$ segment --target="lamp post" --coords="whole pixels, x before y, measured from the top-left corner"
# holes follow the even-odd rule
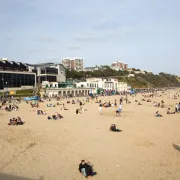
[[[3,100],[4,98],[4,79],[2,77],[3,87]]]
[[[7,101],[8,89],[7,83],[8,85],[8,83],[6,81],[6,99]]]

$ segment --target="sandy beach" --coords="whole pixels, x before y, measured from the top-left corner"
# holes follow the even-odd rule
[[[46,107],[46,103],[52,103],[57,104],[56,100],[48,102],[40,103],[40,109],[47,110],[48,115],[52,115],[59,111],[65,117],[60,120],[47,120],[47,115],[37,115],[37,113],[31,109],[30,105],[22,102],[18,105],[20,109],[19,111],[6,112],[5,110],[0,110],[0,179],[5,180],[12,180],[16,178],[20,180],[77,180],[86,179],[78,172],[78,165],[82,159],[89,160],[93,165],[94,169],[98,174],[91,179],[98,180],[180,180],[180,152],[173,147],[172,143],[180,144],[180,113],[170,115],[166,114],[167,107],[171,106],[173,111],[175,104],[180,102],[180,98],[176,99],[169,97],[170,94],[174,94],[179,90],[168,90],[167,95],[160,93],[162,97],[144,98],[153,100],[151,102],[144,102],[140,101],[143,97],[140,93],[135,97],[128,96],[130,104],[123,103],[123,110],[120,117],[115,116],[116,107],[103,108],[103,115],[99,114],[98,104],[94,101],[86,102],[84,106],[88,111],[85,111],[80,114],[75,114],[75,110],[79,107],[79,104],[66,104],[67,99],[62,101],[69,110],[61,110],[61,106],[51,107]],[[21,126],[8,126],[9,119],[17,116],[21,117],[25,124]],[[120,96],[99,97],[103,102],[108,101],[112,102],[116,99],[119,106]],[[165,108],[153,107],[153,101],[160,102],[162,99],[165,103]],[[116,133],[109,130],[110,124],[115,124],[122,132]],[[154,117],[156,110],[164,116],[160,118]],[[135,100],[139,100],[143,105],[138,106]],[[86,98],[78,98],[82,100]]]

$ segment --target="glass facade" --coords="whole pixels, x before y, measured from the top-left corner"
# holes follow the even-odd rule
[[[57,81],[57,77],[55,76],[51,76],[47,75],[49,76],[41,76],[37,78],[40,78],[40,82],[44,81],[55,82]]]
[[[25,86],[35,86],[35,74],[28,74],[14,73],[16,72],[12,73],[8,73],[0,72],[0,90],[4,89],[5,88],[9,88]]]
[[[46,68],[41,68],[41,74],[53,74],[58,75],[58,69],[54,68],[44,67]]]
[[[27,71],[27,69],[25,65],[21,63],[17,63],[13,61],[4,61],[6,60],[2,61],[0,59],[0,71],[22,71],[20,72],[25,71]]]

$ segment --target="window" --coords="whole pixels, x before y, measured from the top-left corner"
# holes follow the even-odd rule
[[[0,89],[3,89],[7,87],[8,88],[18,87],[25,86],[34,86],[35,84],[35,75],[31,74],[24,74],[8,73],[0,73]],[[7,86],[6,84],[7,81]]]

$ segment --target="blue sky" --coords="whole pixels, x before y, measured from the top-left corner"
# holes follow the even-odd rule
[[[38,62],[57,62],[66,57],[82,57],[85,61],[85,66],[91,66],[103,64],[109,64],[114,61],[119,60],[129,64],[129,67],[139,68],[155,72],[167,72],[176,74],[180,74],[180,13],[179,9],[180,5],[180,0],[73,0],[0,0],[0,57],[6,57],[12,60],[31,63]]]

